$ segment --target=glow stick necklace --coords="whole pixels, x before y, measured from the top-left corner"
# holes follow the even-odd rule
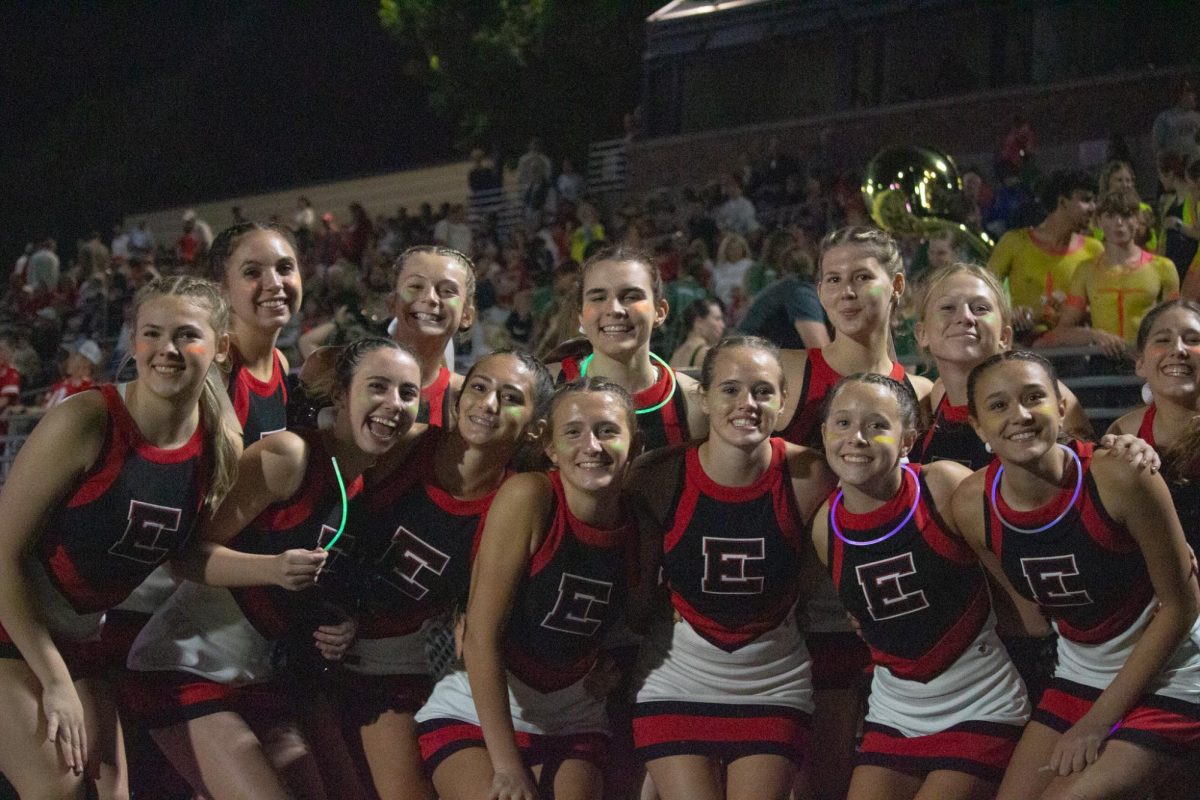
[[[837,524],[836,517],[837,507],[843,497],[844,491],[840,489],[834,499],[830,511],[830,525],[833,532],[843,543],[853,546],[868,546],[882,542],[890,538],[906,526],[913,516],[920,502],[921,492],[920,482],[914,470],[905,463],[902,468],[913,480],[915,488],[915,497],[911,507],[906,515],[900,523],[890,531],[882,536],[868,541],[858,541],[852,540],[843,535]]]
[[[677,379],[675,373],[663,359],[653,352],[649,352],[650,359],[657,360],[663,370],[670,376],[671,382],[671,389],[665,398],[659,403],[653,406],[647,408],[635,409],[635,414],[639,415],[651,413],[660,409],[666,405],[672,399],[677,387]],[[580,362],[580,377],[585,377],[587,368],[595,355],[593,351]]]
[[[1080,495],[1083,481],[1083,471],[1080,458],[1071,448],[1061,444],[1056,445],[1063,449],[1071,456],[1075,463],[1077,472],[1077,480],[1073,497],[1062,512],[1052,521],[1040,527],[1029,529],[1017,527],[1006,520],[1001,513],[997,500],[997,491],[1004,468],[1002,463],[998,468],[991,489],[991,502],[997,517],[1005,527],[1013,531],[1026,534],[1040,533],[1059,523],[1070,511],[1074,506]]]
[[[330,541],[322,548],[330,551],[343,533],[347,519],[347,496],[344,481],[337,460],[335,456],[331,456],[331,461],[338,485],[341,499],[341,519],[336,533]]]

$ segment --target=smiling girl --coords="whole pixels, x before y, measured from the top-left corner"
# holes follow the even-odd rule
[[[631,482],[653,550],[645,554],[643,593],[652,595],[660,566],[674,613],[654,625],[642,652],[643,673],[634,714],[634,740],[661,797],[667,800],[732,797],[787,798],[797,766],[805,753],[812,702],[811,664],[792,610],[800,590],[805,528],[833,481],[818,452],[771,437],[787,394],[776,348],[757,337],[730,337],[708,352],[700,376],[701,403],[710,420],[707,440],[646,455],[637,463]],[[725,769],[724,788],[717,776]]]
[[[336,561],[326,549],[342,527],[347,504],[361,491],[363,471],[396,443],[413,424],[419,399],[419,372],[414,357],[390,339],[367,338],[347,346],[340,355],[332,377],[333,413],[324,428],[276,433],[249,446],[240,459],[238,478],[228,497],[202,532],[203,548],[185,564],[188,577],[215,586],[233,587],[239,609],[190,600],[196,586],[186,583],[153,618],[131,652],[130,665],[144,672],[141,717],[159,746],[196,791],[210,798],[358,797],[353,785],[325,786],[307,741],[294,721],[318,695],[312,681],[326,660],[340,660],[353,635],[353,626],[327,609],[326,596],[312,588],[321,569],[336,578]]]
[[[470,578],[470,566],[490,506],[518,448],[536,439],[554,388],[545,366],[525,353],[499,352],[482,357],[466,374],[456,407],[457,421],[452,430],[430,428],[409,448],[397,447],[368,473],[359,519],[352,520],[359,549],[376,578],[347,661],[341,709],[360,740],[378,796],[384,800],[427,799],[433,792],[423,771],[413,716],[429,694],[431,669],[425,653],[425,625],[464,605]]]
[[[0,696],[5,713],[0,716],[0,768],[22,796],[83,797],[83,772],[96,777],[101,761],[112,764],[117,750],[115,716],[97,681],[96,641],[103,612],[121,602],[159,564],[183,550],[203,509],[215,507],[229,490],[236,470],[236,447],[222,421],[229,407],[212,364],[228,343],[224,333],[229,310],[215,286],[201,279],[181,277],[155,280],[139,292],[132,310],[137,381],[79,394],[51,410],[29,436],[0,496],[0,669]]]
[[[967,388],[972,423],[997,456],[990,466],[966,479],[953,496],[953,520],[982,561],[1008,589],[1049,614],[1058,633],[1058,662],[1052,684],[1043,694],[1011,760],[997,795],[1002,800],[1073,797],[1111,798],[1143,795],[1179,758],[1200,748],[1200,652],[1187,634],[1196,619],[1200,598],[1190,555],[1163,479],[1082,442],[1059,443],[1065,409],[1052,368],[1044,359],[1025,351],[994,355],[972,371]]]
[[[1022,683],[997,636],[985,575],[973,553],[948,521],[952,493],[970,471],[947,460],[925,467],[902,464],[902,457],[917,437],[917,401],[907,387],[887,377],[872,374],[847,377],[831,393],[822,429],[827,459],[840,480],[839,492],[826,501],[814,522],[812,536],[818,557],[828,566],[845,607],[856,617],[875,664],[863,739],[848,795],[853,800],[910,800],[917,796],[953,800],[992,797],[1030,712]]]
[[[490,507],[472,573],[463,645],[465,666],[442,679],[418,716],[421,750],[439,796],[448,800],[491,798],[533,800],[544,786],[545,796],[599,799],[609,731],[602,696],[591,693],[587,682],[605,634],[623,608],[636,568],[636,529],[620,498],[635,426],[631,397],[621,387],[597,377],[565,384],[556,391],[549,410],[546,454],[557,469],[551,472],[515,474],[502,485]]]

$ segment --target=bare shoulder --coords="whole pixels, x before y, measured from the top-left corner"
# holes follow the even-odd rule
[[[781,349],[779,353],[780,361],[784,374],[789,380],[789,386],[792,382],[801,380],[807,362],[808,350],[798,349]]]
[[[951,500],[951,507],[954,523],[962,534],[969,539],[981,539],[983,528],[981,499],[985,488],[986,470],[982,469],[976,471],[964,479],[954,491]]]
[[[948,504],[956,491],[961,484],[972,476],[972,472],[968,467],[953,461],[942,460],[923,466],[922,475],[931,494],[934,506],[940,508],[948,508]]]
[[[91,466],[98,457],[103,446],[109,423],[109,409],[100,391],[85,391],[72,396],[46,413],[34,428],[25,447],[32,445],[36,448],[48,446],[56,449],[61,457],[76,465],[82,465],[85,469]]]
[[[252,480],[256,477],[262,481],[263,490],[275,500],[283,500],[291,497],[300,489],[308,466],[310,447],[304,439],[292,431],[282,431],[254,442],[244,452],[239,465],[239,475],[244,475],[246,480]]]
[[[928,378],[910,373],[905,374],[916,395],[918,400],[924,403],[932,400],[932,393],[934,389],[934,384]]]
[[[1149,406],[1141,406],[1128,412],[1113,422],[1105,433],[1116,435],[1125,434],[1137,435],[1145,418]]]
[[[290,363],[286,355],[280,350],[276,348],[275,352],[278,356],[280,361],[282,371],[285,376],[290,372]]]
[[[507,504],[526,504],[532,509],[546,509],[553,500],[554,493],[551,481],[547,474],[540,472],[516,473],[506,479],[499,489],[493,502],[493,507],[507,507]]]

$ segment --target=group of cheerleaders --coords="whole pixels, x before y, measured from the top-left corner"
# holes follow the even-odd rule
[[[136,297],[131,349],[137,380],[84,393],[49,412],[22,449],[0,497],[0,768],[23,798],[123,797],[464,799],[599,798],[629,793],[669,800],[733,798],[1067,798],[1186,797],[1200,740],[1200,656],[1192,633],[1200,602],[1189,539],[1200,521],[1192,478],[1200,431],[1200,306],[1176,300],[1154,308],[1141,323],[1137,365],[1153,401],[1120,419],[1097,447],[1078,403],[1039,356],[1011,350],[1011,309],[1004,290],[985,269],[957,263],[926,279],[916,337],[938,363],[938,383],[907,375],[889,356],[889,318],[906,288],[900,254],[888,234],[864,227],[834,231],[823,243],[817,293],[837,334],[826,348],[782,353],[761,338],[729,336],[707,352],[697,380],[674,371],[648,347],[668,312],[659,275],[645,255],[614,248],[584,265],[578,341],[549,366],[515,351],[485,355],[462,377],[444,366],[444,345],[473,322],[474,271],[468,258],[448,248],[414,247],[396,261],[392,338],[367,338],[304,364],[304,395],[319,412],[289,427],[287,365],[274,344],[302,298],[295,246],[285,228],[248,222],[226,231],[214,243],[209,278],[158,278]],[[426,651],[429,628],[453,618],[459,660],[434,684]],[[638,757],[621,754],[618,718]],[[143,743],[126,769],[125,742]]]

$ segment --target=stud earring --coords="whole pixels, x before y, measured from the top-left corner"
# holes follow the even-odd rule
[[[986,452],[990,454],[994,452],[990,443],[991,442],[985,442],[985,448]]]

